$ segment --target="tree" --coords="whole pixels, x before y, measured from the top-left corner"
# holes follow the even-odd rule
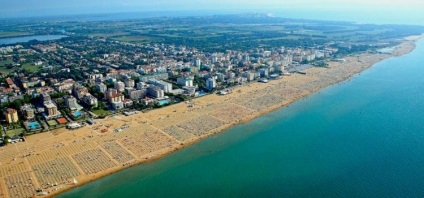
[[[17,100],[16,100],[11,103],[10,104],[11,107],[17,110],[21,109],[21,107],[23,104],[24,103],[23,100],[19,99]]]
[[[3,140],[3,144],[6,145],[9,143],[10,137],[6,135]]]

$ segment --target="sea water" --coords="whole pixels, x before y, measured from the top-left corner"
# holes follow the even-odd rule
[[[65,193],[57,197],[222,197],[424,197],[424,40],[420,40],[414,51],[406,55],[385,60],[347,81],[327,88],[287,107],[226,131],[158,160],[121,171]]]

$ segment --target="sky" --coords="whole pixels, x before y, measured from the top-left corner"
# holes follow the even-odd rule
[[[0,18],[10,18],[40,16],[68,15],[77,14],[92,14],[115,13],[136,12],[157,11],[161,12],[172,11],[180,11],[184,12],[204,10],[202,11],[210,11],[245,12],[255,11],[271,13],[277,16],[292,18],[323,19],[326,20],[344,20],[365,23],[394,23],[417,24],[424,25],[424,5],[424,0],[196,0],[87,0],[0,0]]]

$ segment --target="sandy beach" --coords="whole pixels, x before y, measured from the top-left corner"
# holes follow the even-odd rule
[[[55,131],[29,136],[25,142],[0,147],[0,197],[32,197],[37,189],[41,188],[51,196],[126,168],[162,157],[167,154],[185,147],[235,125],[249,121],[255,118],[288,105],[333,84],[341,82],[363,71],[379,61],[408,53],[414,49],[415,43],[422,36],[406,37],[404,42],[396,47],[392,54],[361,54],[344,57],[345,62],[329,62],[328,68],[316,67],[305,70],[306,75],[294,74],[275,80],[271,80],[267,83],[252,83],[234,88],[231,94],[221,96],[214,94],[195,99],[190,103],[182,103],[129,116],[119,115],[96,121],[95,125],[89,125],[77,130],[60,129]],[[74,177],[78,183],[74,185]]]

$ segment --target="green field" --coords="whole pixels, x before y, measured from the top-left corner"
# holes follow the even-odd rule
[[[31,63],[25,63],[27,64],[23,64],[22,67],[22,68],[31,72],[35,72],[39,71],[41,67],[39,66],[37,66]]]
[[[129,33],[120,32],[116,32],[118,33],[98,33],[90,34],[87,36],[98,37],[102,37],[107,38],[111,37],[124,36],[128,34]]]
[[[0,72],[4,74],[7,74],[13,72],[15,69],[15,67],[9,69],[5,67],[7,66],[4,65],[13,64],[12,61],[0,61]]]
[[[107,110],[100,109],[98,110],[92,110],[94,111],[91,111],[97,115],[109,115],[111,112]]]
[[[25,129],[23,128],[19,128],[17,129],[11,130],[7,130],[6,134],[10,137],[17,136],[19,135],[23,132],[25,132]]]
[[[49,126],[54,126],[58,125],[57,121],[53,120],[50,120],[47,122]]]
[[[142,36],[122,36],[118,37],[113,37],[112,39],[117,41],[133,43],[147,43],[152,41],[152,39],[148,37]]]
[[[23,36],[29,35],[28,33],[22,32],[1,32],[0,30],[0,38],[14,37]]]

